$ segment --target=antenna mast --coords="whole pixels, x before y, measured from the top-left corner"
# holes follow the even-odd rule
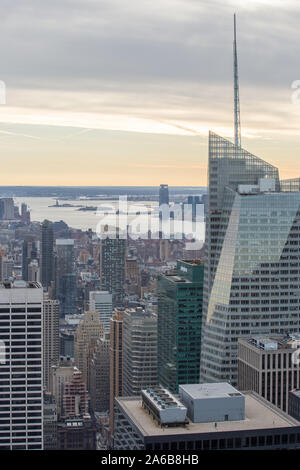
[[[238,69],[237,51],[236,32],[236,14],[234,14],[234,36],[233,47],[234,69],[234,139],[236,147],[241,147],[241,135],[240,114],[239,88]]]

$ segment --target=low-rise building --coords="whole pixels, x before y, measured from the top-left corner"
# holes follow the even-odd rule
[[[299,367],[293,360],[293,356],[300,344],[300,335],[295,333],[289,336],[285,335],[255,336],[247,338],[242,338],[238,340],[238,390],[252,390],[260,395],[284,411],[288,411],[289,390],[300,387],[300,371]]]
[[[300,423],[253,392],[246,392],[242,394],[230,386],[225,389],[223,384],[216,384],[209,398],[203,395],[205,388],[209,389],[209,384],[198,385],[199,393],[194,390],[189,390],[189,386],[184,386],[182,392],[189,393],[182,399],[176,395],[172,395],[166,390],[159,387],[148,388],[142,392],[142,397],[121,397],[115,398],[115,411],[113,449],[118,450],[149,450],[178,451],[237,449],[273,449],[300,448]],[[195,418],[195,409],[203,410],[211,396],[218,401],[218,420],[223,415],[223,421],[211,421],[208,417],[205,422]],[[239,409],[237,413],[229,413],[232,408]],[[189,401],[195,401],[190,407]],[[235,403],[237,396],[239,400]]]

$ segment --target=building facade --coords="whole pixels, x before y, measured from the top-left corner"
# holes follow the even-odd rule
[[[41,282],[44,288],[47,290],[55,279],[54,274],[54,239],[53,226],[51,222],[45,219],[41,226],[41,244],[40,248],[41,266]]]
[[[278,169],[211,132],[209,136],[209,161],[208,178],[209,182],[208,209],[206,220],[206,253],[201,362],[201,382],[229,381],[233,384],[237,384],[237,338],[251,335],[292,333],[300,331],[300,286],[299,282],[300,254],[299,242],[300,228],[300,189],[290,191],[291,186],[279,181]]]
[[[0,365],[0,450],[15,450],[19,449],[26,450],[34,449],[43,450],[43,329],[43,290],[40,283],[28,283],[24,281],[16,281],[0,284],[0,343],[5,345],[5,356],[1,358]]]
[[[106,332],[109,332],[110,328],[110,320],[113,314],[112,299],[112,294],[107,291],[89,291],[89,307],[91,311],[97,311],[99,315],[99,319],[104,325]]]
[[[51,369],[53,365],[58,365],[59,361],[60,353],[59,324],[59,301],[50,299],[44,298],[43,305],[43,366],[44,384],[44,388],[48,391],[50,391],[50,377]]]
[[[200,373],[201,334],[202,320],[203,286],[204,267],[202,262],[194,260],[192,261],[177,261],[177,274],[163,275],[158,276],[158,374],[159,382],[166,388],[173,392],[177,392],[179,384],[190,383],[199,383]]]
[[[241,390],[252,390],[284,411],[288,411],[289,390],[300,387],[300,373],[299,366],[293,362],[293,356],[300,344],[300,335],[295,334],[290,336],[283,335],[255,336],[247,339],[245,338],[238,340],[238,388]]]
[[[144,310],[140,307],[133,309],[126,309],[123,318],[123,392],[124,396],[134,396],[139,395],[142,389],[146,387],[157,385],[157,318],[156,314]]]
[[[60,313],[61,317],[68,315],[77,313],[77,290],[76,277],[75,264],[74,243],[74,239],[56,239],[56,284],[55,289],[56,293],[56,297],[60,302]]]
[[[101,239],[100,244],[101,244],[100,251],[100,270],[101,290],[107,291],[112,294],[112,300],[113,308],[121,308],[124,306],[125,288],[125,263],[127,240],[115,235],[115,238],[108,237]]]
[[[110,378],[109,374],[110,370],[110,344],[109,335],[106,335],[105,337],[98,339],[90,363],[90,388],[89,388],[91,404],[91,409],[95,412],[109,412],[110,384]]]
[[[177,396],[171,396],[167,390],[161,390],[157,387],[143,391],[142,398],[134,397],[115,398],[115,420],[113,446],[113,450],[140,450],[172,452],[177,451],[185,451],[189,452],[207,450],[213,451],[224,450],[257,450],[296,449],[300,448],[300,429],[299,422],[252,392],[248,392],[243,395],[235,390],[232,397],[216,390],[216,396],[212,398],[218,403],[218,409],[212,408],[223,416],[223,420],[217,422],[193,420],[184,401]],[[187,399],[198,402],[193,408],[197,406],[205,411],[207,396],[193,395]],[[237,399],[243,402],[236,407],[237,416],[242,419],[237,420],[230,420],[230,409],[234,408],[231,403]]]
[[[98,312],[93,311],[89,311],[84,314],[84,318],[80,321],[74,337],[74,358],[75,364],[82,373],[83,379],[86,383],[89,389],[90,371],[90,363],[97,340],[104,336],[105,333],[104,324],[100,321]]]
[[[110,432],[112,433],[113,429],[114,415],[114,397],[122,396],[123,390],[123,321],[124,311],[119,310],[115,310],[114,314],[111,320],[110,327],[110,406],[109,418],[110,424]]]

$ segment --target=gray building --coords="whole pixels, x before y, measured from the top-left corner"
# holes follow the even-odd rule
[[[30,280],[34,280],[33,279],[29,279],[29,274],[28,269],[31,262],[35,260],[36,262],[38,257],[37,252],[37,244],[35,238],[32,236],[27,236],[24,241],[22,247],[22,279],[26,281]]]
[[[90,395],[90,404],[93,412],[106,412],[109,410],[110,390],[110,341],[108,333],[105,337],[98,339],[90,363],[90,387],[89,391]]]
[[[288,414],[293,417],[299,421],[300,421],[300,389],[298,388],[299,389],[294,389],[289,392]]]
[[[187,408],[191,420],[195,423],[206,422],[239,421],[245,419],[245,396],[229,384],[224,382],[219,383],[193,384],[179,385],[179,395],[182,402]]]
[[[139,395],[142,389],[157,384],[157,316],[152,312],[144,311],[140,306],[135,309],[129,309],[125,310],[123,318],[123,396],[132,396]]]
[[[168,185],[166,184],[161,184],[159,190],[159,205],[165,204],[169,205],[169,192]]]
[[[237,338],[251,335],[292,333],[300,331],[300,279],[299,275],[300,261],[299,237],[300,233],[300,198],[299,185],[279,181],[278,169],[210,131],[209,138],[209,177],[208,210],[206,220],[206,255],[201,356],[201,367],[200,376],[202,382],[228,381],[235,385],[237,381]]]
[[[14,202],[12,198],[0,198],[0,219],[5,220],[11,220],[15,219]]]
[[[89,309],[92,311],[97,311],[99,314],[99,320],[104,323],[105,329],[107,333],[110,329],[110,320],[113,314],[112,301],[112,294],[107,291],[89,291]]]
[[[51,390],[50,389],[50,375],[51,369],[53,365],[58,365],[59,361],[60,353],[59,322],[59,301],[50,299],[44,298],[43,307],[43,366],[44,386],[47,391]]]
[[[57,450],[57,412],[56,403],[54,397],[47,391],[44,395],[44,410],[43,421],[44,443],[44,450]]]
[[[158,387],[153,387],[143,391],[141,397],[120,397],[115,399],[115,414],[113,448],[118,450],[190,451],[236,449],[260,449],[275,449],[300,448],[300,429],[299,422],[263,399],[253,392],[247,392],[242,395],[235,389],[223,389],[224,383],[219,390],[215,389],[214,394],[219,406],[218,413],[222,416],[228,415],[228,420],[216,422],[195,422],[189,408],[178,396],[170,396],[169,392]],[[187,399],[197,402],[191,408],[204,410],[207,402],[207,397],[193,392]],[[238,414],[232,416],[246,419],[233,420],[229,419],[235,398],[230,393],[237,393],[244,403],[244,409],[241,403],[236,407],[240,409]]]
[[[293,363],[292,356],[296,351],[300,344],[300,334],[292,335],[280,335],[258,336],[238,340],[238,388],[241,390],[252,390],[283,410],[288,411],[289,390],[300,387],[300,373],[299,366]]]
[[[75,264],[74,241],[73,239],[56,239],[56,280],[55,293],[56,297],[60,302],[60,317],[77,313],[77,290],[76,277]]]

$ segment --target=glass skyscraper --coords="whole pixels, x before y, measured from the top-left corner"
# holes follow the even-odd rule
[[[74,241],[73,239],[56,239],[56,253],[57,257],[56,264],[56,297],[60,302],[60,315],[62,318],[63,316],[77,313],[77,290],[76,277],[75,264]]]
[[[54,235],[52,222],[45,220],[41,226],[41,245],[40,249],[41,261],[41,280],[43,287],[47,290],[51,284],[52,281],[54,281]]]
[[[206,257],[201,358],[201,382],[222,381],[237,382],[237,339],[244,336],[275,333],[300,332],[300,276],[300,250],[299,246],[300,226],[300,198],[299,185],[284,181],[280,182],[278,169],[211,132],[209,138],[209,161],[208,178],[209,182],[208,209],[206,221]]]
[[[103,237],[100,242],[100,268],[101,290],[106,291],[112,294],[112,308],[118,308],[123,307],[125,294],[125,264],[127,240],[119,237],[117,234],[114,239],[109,236]]]
[[[159,383],[172,392],[178,392],[178,384],[186,384],[199,383],[200,367],[201,335],[204,267],[200,260],[186,261],[179,260],[177,264],[177,273],[168,275],[159,275],[158,280],[158,375]]]

